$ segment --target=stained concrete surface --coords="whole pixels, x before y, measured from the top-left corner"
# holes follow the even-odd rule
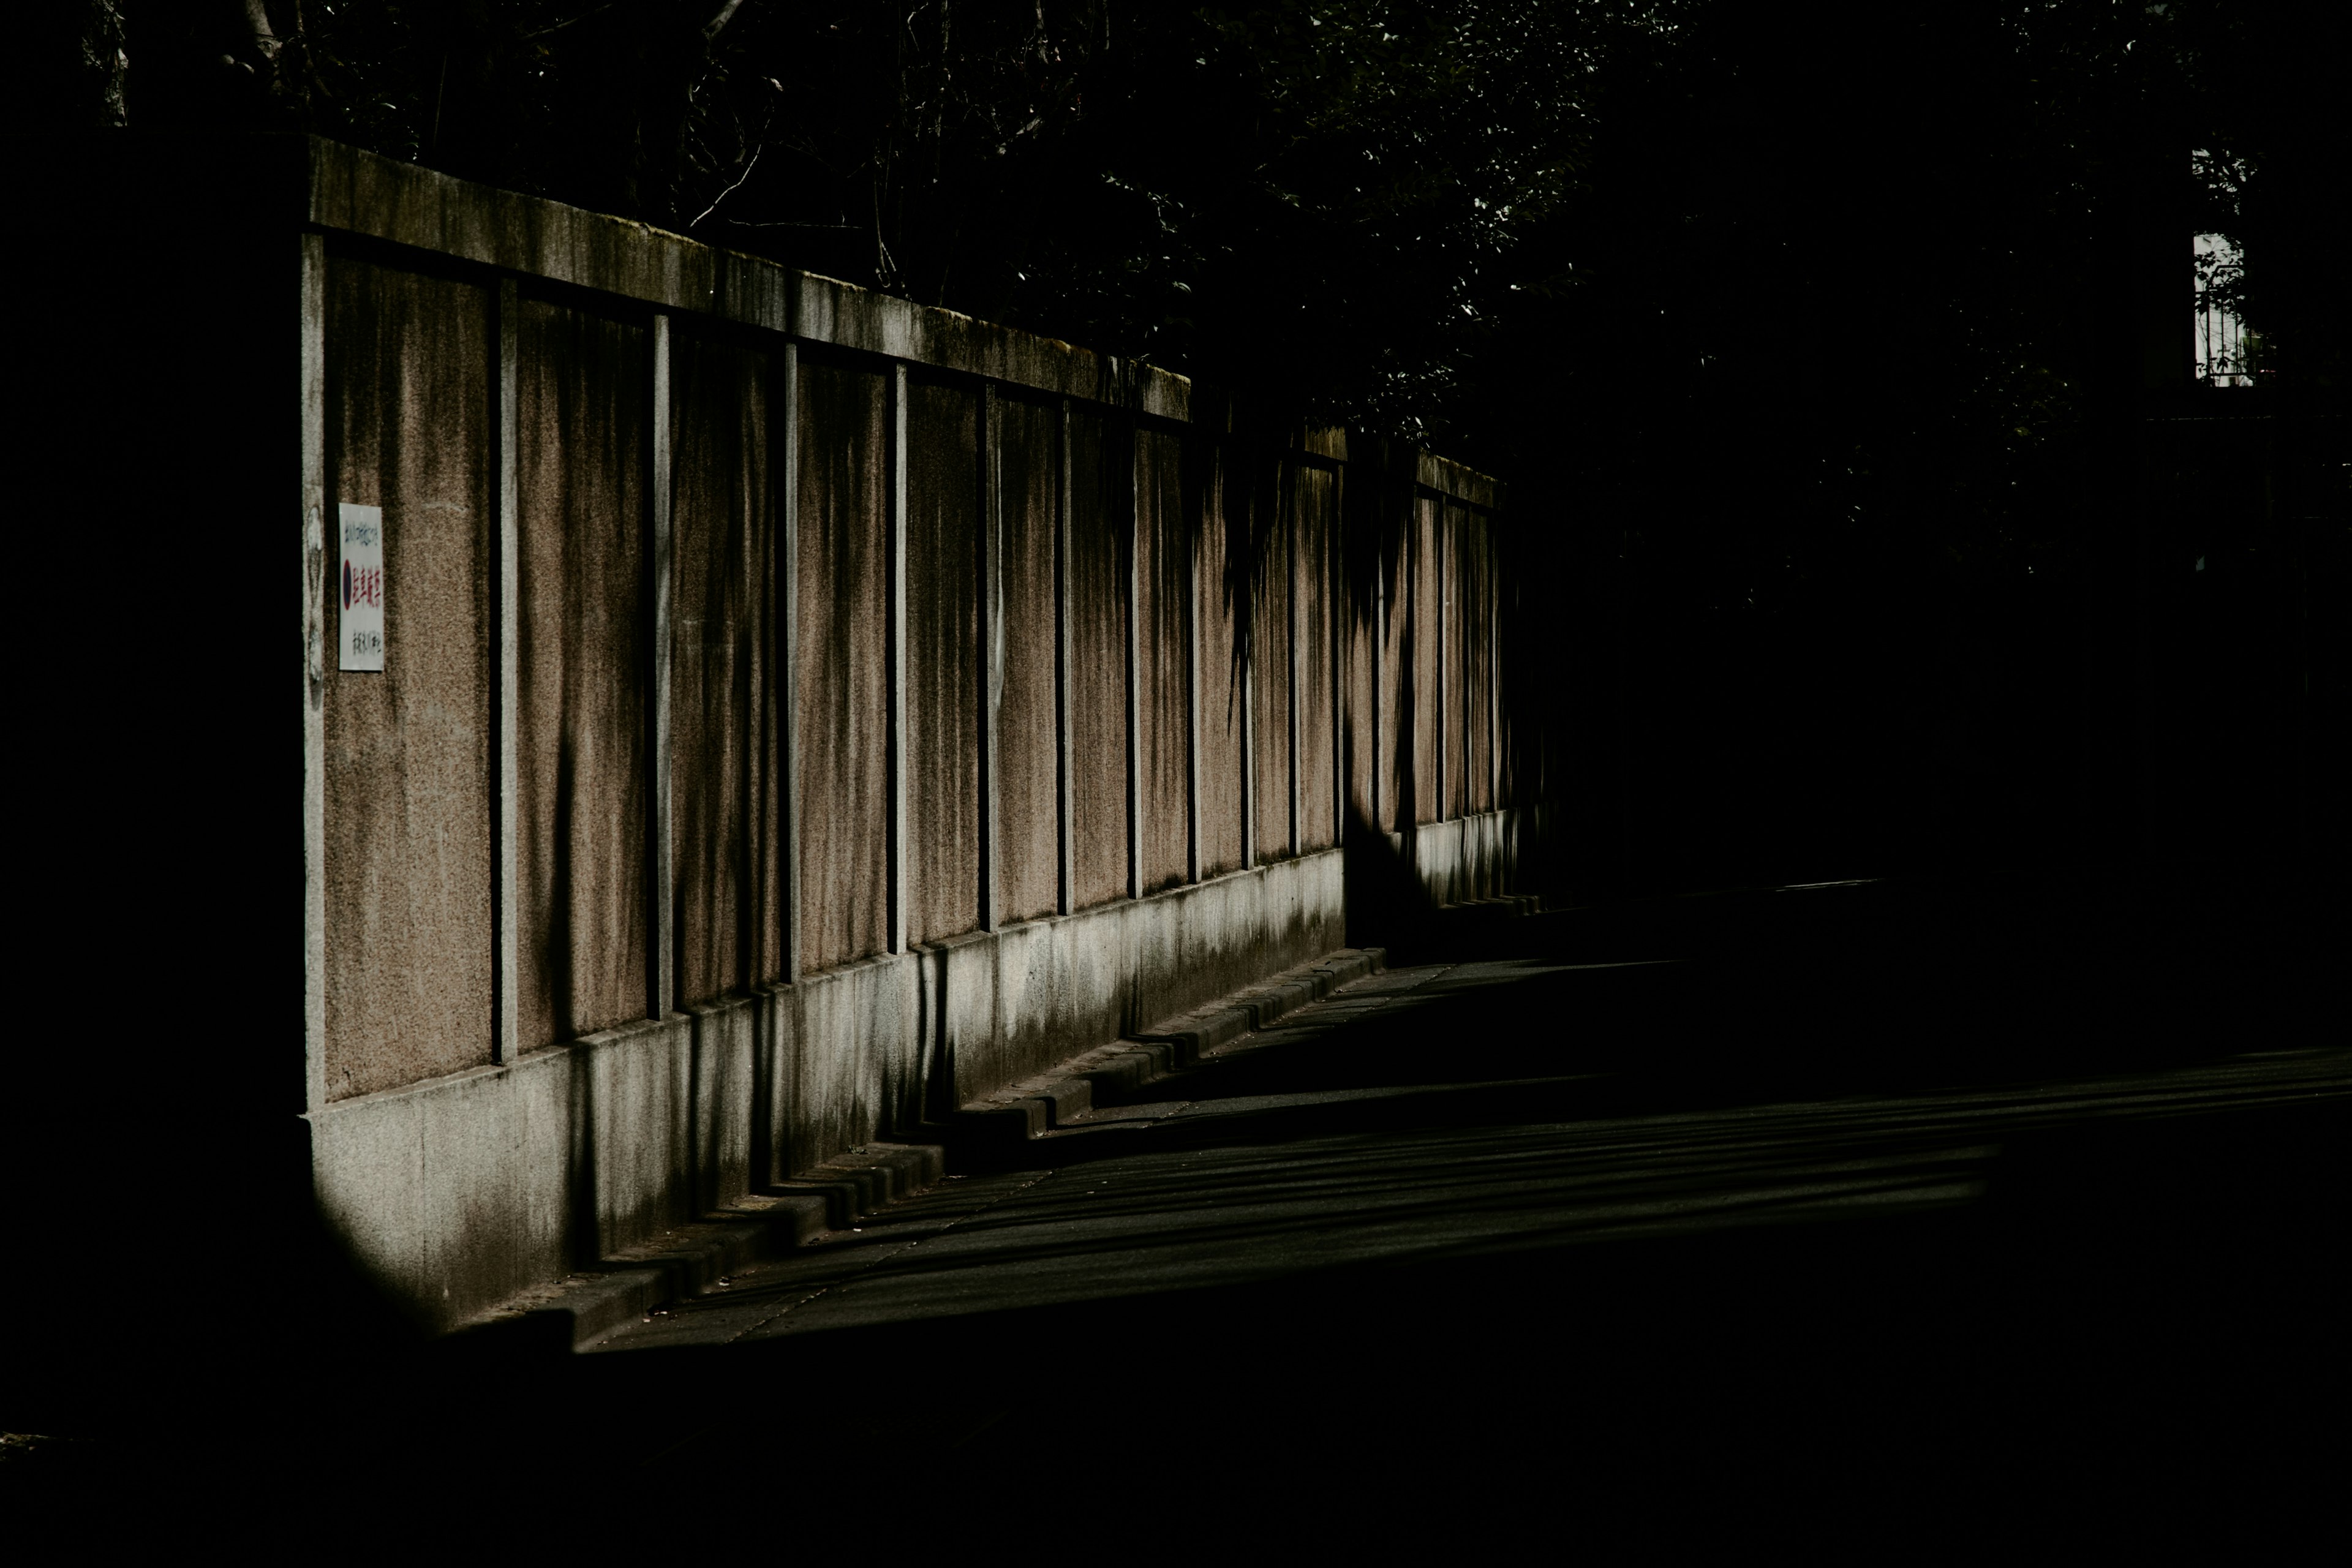
[[[908,509],[906,552],[906,699],[907,802],[911,824],[906,845],[909,940],[930,942],[962,934],[982,925],[983,704],[990,696],[981,645],[983,484],[978,394],[969,388],[908,379]]]
[[[1068,521],[1068,619],[1073,908],[1083,909],[1123,897],[1129,868],[1128,648],[1135,606],[1130,590],[1135,462],[1129,434],[1096,410],[1074,405],[1070,419],[1070,514]]]
[[[1220,875],[1241,868],[1244,861],[1245,689],[1250,652],[1245,637],[1252,585],[1246,554],[1248,493],[1238,455],[1227,446],[1195,436],[1188,442],[1185,508],[1192,536],[1191,572],[1196,628],[1198,859],[1202,877]]]
[[[1001,396],[994,405],[999,436],[999,606],[994,654],[999,706],[996,729],[999,917],[1010,922],[1055,913],[1060,894],[1059,764],[1062,747],[1056,680],[1056,499],[1060,476],[1060,413],[1057,406]]]
[[[1412,547],[1409,552],[1409,619],[1404,630],[1410,698],[1411,731],[1400,743],[1410,761],[1413,822],[1426,823],[1444,818],[1439,784],[1449,696],[1443,669],[1446,628],[1442,605],[1445,564],[1443,500],[1435,496],[1421,496],[1416,500]]]
[[[1238,571],[1249,584],[1252,718],[1255,729],[1251,793],[1255,853],[1260,861],[1291,854],[1294,645],[1293,515],[1278,496],[1285,479],[1271,461],[1253,453],[1243,469],[1250,483],[1247,528],[1236,528]],[[1307,709],[1317,720],[1328,716],[1328,703]]]
[[[1188,603],[1195,530],[1184,510],[1185,437],[1177,431],[1146,428],[1135,435],[1135,593],[1130,613],[1140,631],[1135,713],[1139,731],[1142,891],[1155,891],[1187,880],[1192,755],[1190,749],[1191,660],[1194,630]]]
[[[649,801],[646,742],[648,613],[643,586],[651,335],[646,323],[525,297],[517,321],[520,501],[518,753],[519,1026],[526,1048],[539,1048],[644,1017],[647,1004],[646,859]]]
[[[674,344],[675,472],[670,735],[677,997],[689,1005],[742,991],[782,970],[778,788],[777,678],[770,655],[776,633],[768,354],[680,331]]]
[[[214,1445],[204,1500],[314,1495],[308,1466],[356,1476],[427,1534],[479,1510],[412,1480],[492,1455],[518,1539],[663,1533],[723,1496],[731,1537],[793,1554],[939,1544],[1007,1555],[1073,1538],[1116,1541],[1122,1557],[1311,1550],[1678,1554],[1700,1541],[1749,1550],[1900,1552],[1906,1559],[2175,1548],[2220,1528],[2235,1553],[2270,1555],[2308,1525],[2343,1453],[2331,1418],[2347,1382],[2338,1273],[2352,1060],[2331,1029],[2344,933],[2221,887],[2158,882],[1830,886],[1564,912],[1487,930],[1480,945],[1360,985],[1028,1149],[1018,1169],[962,1173],[889,1215],[575,1358],[466,1346],[397,1385],[342,1384],[337,1415],[309,1402],[288,1427]]]
[[[340,1100],[490,1060],[493,856],[490,663],[492,526],[489,383],[480,372],[493,343],[489,294],[480,287],[337,256],[328,263],[328,408],[333,500],[383,508],[389,643],[381,672],[343,672],[326,660],[326,1076],[329,1097]]]
[[[1334,780],[1339,741],[1334,718],[1339,696],[1333,637],[1335,608],[1345,597],[1333,592],[1328,580],[1332,555],[1338,479],[1334,473],[1301,464],[1292,468],[1295,495],[1291,540],[1297,555],[1293,583],[1297,597],[1298,721],[1297,752],[1300,850],[1322,849],[1336,844],[1338,814]]]
[[[876,742],[887,715],[888,392],[886,378],[867,368],[830,363],[804,355],[800,363],[796,594],[798,876],[801,893],[796,945],[802,972],[824,969],[885,951],[888,945],[887,745]]]

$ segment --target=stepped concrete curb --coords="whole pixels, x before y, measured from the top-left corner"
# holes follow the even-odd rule
[[[712,1213],[702,1222],[676,1229],[656,1240],[616,1253],[551,1287],[516,1299],[448,1336],[455,1341],[507,1333],[574,1351],[607,1333],[688,1298],[724,1288],[731,1276],[798,1249],[938,1182],[945,1173],[945,1152],[940,1146],[873,1143],[862,1146]]]
[[[505,1332],[574,1351],[682,1300],[724,1289],[732,1275],[793,1251],[936,1184],[945,1175],[951,1150],[960,1163],[992,1165],[1097,1106],[1130,1100],[1158,1079],[1198,1065],[1204,1055],[1277,1021],[1385,968],[1385,949],[1341,949],[1221,1000],[1070,1058],[1055,1068],[965,1105],[945,1126],[946,1144],[869,1143],[820,1163],[642,1246],[624,1250],[546,1289],[515,1299],[449,1337],[464,1341]]]
[[[958,1160],[984,1167],[999,1163],[1029,1142],[1072,1122],[1096,1107],[1130,1100],[1154,1081],[1197,1066],[1205,1055],[1277,1021],[1385,968],[1384,948],[1340,949],[1218,1001],[1074,1057],[1046,1071],[963,1105],[944,1129],[948,1145]]]

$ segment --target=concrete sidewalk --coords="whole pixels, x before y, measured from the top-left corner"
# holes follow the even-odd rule
[[[1519,922],[1507,955],[1393,969],[1027,1143],[1023,1167],[961,1174],[793,1259],[603,1342],[577,1368],[613,1410],[690,1378],[749,1392],[740,1405],[671,1418],[660,1464],[677,1478],[711,1472],[794,1424],[783,1410],[832,1408],[831,1439],[907,1455],[923,1486],[893,1517],[961,1542],[1007,1510],[1043,1509],[1059,1530],[1132,1531],[1139,1486],[1154,1529],[1194,1552],[1241,1540],[1308,1550],[1466,1552],[1528,1542],[1648,1553],[1730,1535],[1900,1544],[1908,1556],[2004,1549],[2021,1527],[2066,1551],[2175,1543],[2200,1522],[2283,1542],[2341,1451],[2327,1414],[2347,1386],[2338,1259],[2347,1226],[2352,1058],[2326,1027],[2333,971],[2326,951],[2183,953],[2089,935],[2063,910],[1923,921],[1900,889],[1701,900],[1633,920],[1571,914]]]
[[[1801,1222],[1895,1218],[1984,1202],[2000,1171],[2005,1141],[2082,1121],[2245,1116],[2313,1106],[2352,1093],[2352,1054],[2314,1048],[2042,1082],[1696,1109],[1625,1105],[1620,1076],[1604,1071],[1518,1075],[1538,1064],[1493,1037],[1497,1014],[1589,1018],[1612,992],[1656,981],[1620,973],[1641,963],[1559,964],[1530,959],[1415,967],[1369,978],[1270,1028],[1209,1049],[1196,1066],[1140,1087],[1131,1103],[1097,1105],[1025,1145],[1033,1168],[950,1177],[923,1193],[816,1238],[802,1255],[743,1270],[720,1288],[604,1337],[598,1352],[747,1343],[789,1334],[1247,1284],[1345,1266],[1413,1265],[1493,1253]],[[1394,1082],[1361,1082],[1373,1055],[1420,1058],[1382,1075]]]
[[[1657,1556],[1725,1538],[1919,1556],[2175,1544],[2200,1523],[2226,1528],[2239,1552],[2285,1540],[2342,1458],[2333,1414],[2347,1385],[2340,1273],[2352,1100],[2336,948],[2164,922],[2159,942],[2074,902],[1887,887],[1768,892],[1525,918],[1476,933],[1482,949],[1374,973],[1159,1074],[1098,1074],[1013,1142],[974,1142],[934,1181],[593,1343],[447,1345],[411,1369],[227,1417],[196,1466],[184,1436],[121,1465],[233,1515],[259,1475],[303,1477],[259,1494],[395,1498],[404,1529],[480,1531],[469,1475],[495,1474],[513,1544],[735,1542],[803,1556],[935,1547],[995,1556],[1082,1538],[1122,1556],[1546,1550]]]

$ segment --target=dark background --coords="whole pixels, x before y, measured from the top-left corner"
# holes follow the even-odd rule
[[[1269,412],[1417,439],[1506,479],[1539,629],[1513,663],[1523,702],[1551,706],[1542,783],[1573,823],[1555,883],[1594,894],[1992,865],[2197,863],[2297,879],[2343,859],[2347,397],[2343,268],[2352,171],[2336,72],[2346,39],[2319,7],[2286,3],[1757,7],[1695,0],[1194,6],[1103,0],[935,0],[909,10],[748,0],[443,0],[415,4],[91,1],[61,7],[29,110],[43,126],[152,135],[300,128],[1187,372]],[[2228,287],[2254,333],[2259,386],[2200,386],[2190,377],[2191,235],[2227,233],[2248,258]]]
[[[2119,954],[2076,983],[2087,1009],[2171,973],[2201,975],[2203,1016],[2236,1021],[2266,984],[2248,952],[2319,954],[2293,916],[2346,870],[2346,200],[2340,46],[2306,4],[1769,8],[1727,4],[1253,6],[965,4],[905,9],[656,0],[325,4],[191,2],[80,0],[26,20],[20,261],[122,294],[118,318],[77,321],[25,295],[45,437],[24,451],[20,735],[56,744],[57,830],[27,818],[33,990],[68,1005],[20,1036],[9,1070],[17,1249],[9,1276],[12,1424],[53,1431],[194,1386],[207,1414],[252,1394],[232,1352],[316,1321],[328,1363],[378,1331],[360,1302],[308,1314],[287,1268],[310,1216],[251,1202],[295,1161],[285,1130],[293,754],[236,742],[290,723],[290,660],[292,627],[246,623],[188,594],[163,652],[111,644],[79,584],[138,590],[186,565],[292,585],[272,534],[186,530],[186,496],[225,519],[281,515],[294,422],[276,415],[294,334],[250,328],[268,258],[184,239],[237,216],[93,178],[80,149],[121,134],[202,153],[208,138],[302,129],[1173,367],[1276,413],[1416,439],[1503,478],[1534,609],[1507,675],[1544,712],[1543,784],[1569,823],[1549,891],[1597,899],[1765,881],[2064,868],[2051,951]],[[2190,235],[2238,239],[2261,385],[2200,387],[2189,376]],[[1899,939],[1916,953],[2015,925],[2020,900],[2003,892]],[[141,311],[209,300],[169,361],[142,353]],[[122,453],[114,428],[184,429],[169,452]],[[1979,984],[1957,959],[1947,995]]]

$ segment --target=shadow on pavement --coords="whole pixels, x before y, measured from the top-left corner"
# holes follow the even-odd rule
[[[1151,1094],[1186,1110],[1034,1145],[1039,1181],[811,1310],[817,1329],[596,1356],[446,1345],[383,1378],[320,1376],[292,1397],[117,1444],[110,1475],[59,1462],[43,1503],[115,1525],[103,1499],[127,1479],[207,1529],[281,1531],[310,1509],[396,1533],[608,1546],[623,1539],[810,1554],[942,1542],[1003,1555],[1083,1539],[1124,1558],[1234,1551],[1462,1551],[1521,1543],[1660,1554],[1703,1537],[1900,1546],[1910,1556],[2166,1544],[2215,1526],[2242,1551],[2294,1527],[2342,1458],[2333,1414],[2348,1381],[2336,1261],[2347,1227],[2347,1066],[2328,1035],[2336,935],[2291,910],[2196,908],[2111,889],[1873,884],[1566,911],[1484,933],[1482,950],[1359,990]]]

